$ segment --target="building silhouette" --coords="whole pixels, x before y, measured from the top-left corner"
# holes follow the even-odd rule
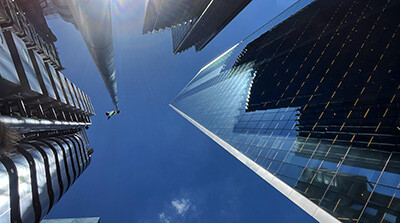
[[[202,68],[174,100],[171,107],[318,221],[323,222],[398,222],[400,218],[400,155],[399,151],[400,135],[399,91],[400,87],[399,50],[400,36],[399,0],[384,1],[300,0],[266,24],[259,30]]]

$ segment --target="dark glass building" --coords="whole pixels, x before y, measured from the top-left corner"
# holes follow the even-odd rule
[[[400,51],[400,0],[372,0],[368,1],[348,0],[300,0],[265,25],[258,31],[220,56],[204,67],[171,103],[171,107],[304,210],[320,222],[400,222],[400,216]]]
[[[252,1],[250,0],[221,0],[213,1],[209,0],[205,1],[197,0],[169,0],[165,1],[155,0],[148,1],[143,30],[144,34],[162,29],[170,28],[172,30],[173,50],[174,54],[180,53],[194,46],[197,52],[201,50],[235,17]]]

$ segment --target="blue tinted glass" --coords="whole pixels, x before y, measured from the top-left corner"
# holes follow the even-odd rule
[[[400,160],[398,150],[400,139],[398,128],[399,123],[400,83],[399,69],[399,63],[392,62],[400,57],[398,27],[400,4],[392,4],[387,1],[323,0],[309,1],[301,0],[249,37],[233,47],[202,69],[171,104],[175,109],[215,135],[214,140],[225,141],[257,164],[339,220],[347,222],[390,222],[400,220],[400,202],[398,190],[400,186]]]

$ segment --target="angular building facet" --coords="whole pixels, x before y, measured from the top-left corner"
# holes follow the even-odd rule
[[[144,34],[162,29],[170,28],[172,32],[173,50],[174,54],[180,53],[194,46],[197,52],[201,50],[232,20],[252,1],[250,0],[222,0],[212,1],[186,0],[170,1],[151,0],[148,1],[143,30]]]
[[[41,1],[5,0],[0,0],[0,142],[0,222],[38,222],[43,219],[86,169],[90,163],[93,149],[88,148],[89,143],[85,130],[91,125],[90,116],[94,115],[93,107],[89,98],[84,92],[61,73],[62,67],[54,44],[56,38],[47,25],[42,10]]]
[[[369,1],[347,0],[300,0],[265,25],[253,35],[233,47],[201,69],[170,105],[171,107],[265,180],[318,221],[323,222],[400,222],[400,216],[400,58],[400,0],[373,0]]]

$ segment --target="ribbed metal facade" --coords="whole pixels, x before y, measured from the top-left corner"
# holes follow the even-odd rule
[[[0,172],[1,182],[0,197],[0,222],[37,222],[43,218],[68,190],[88,166],[90,162],[90,156],[88,155],[87,148],[88,143],[82,135],[82,133],[44,138],[38,138],[34,140],[23,141],[17,147],[17,151],[6,157],[0,158]]]
[[[94,115],[94,111],[88,96],[82,92],[79,88],[74,85],[58,70],[49,63],[44,61],[40,55],[35,51],[31,49],[28,50],[26,43],[12,31],[4,29],[0,31],[0,58],[2,58],[2,63],[0,63],[0,85],[2,89],[0,93],[1,100],[0,105],[2,115],[26,117],[64,121],[84,122],[90,125],[89,116]]]
[[[0,222],[38,222],[44,218],[90,164],[90,154],[94,151],[88,148],[89,143],[85,131],[91,124],[90,116],[94,115],[94,110],[89,97],[84,92],[61,73],[62,68],[54,44],[55,38],[46,24],[39,1],[0,0],[0,146]],[[26,13],[23,9],[30,10]]]

